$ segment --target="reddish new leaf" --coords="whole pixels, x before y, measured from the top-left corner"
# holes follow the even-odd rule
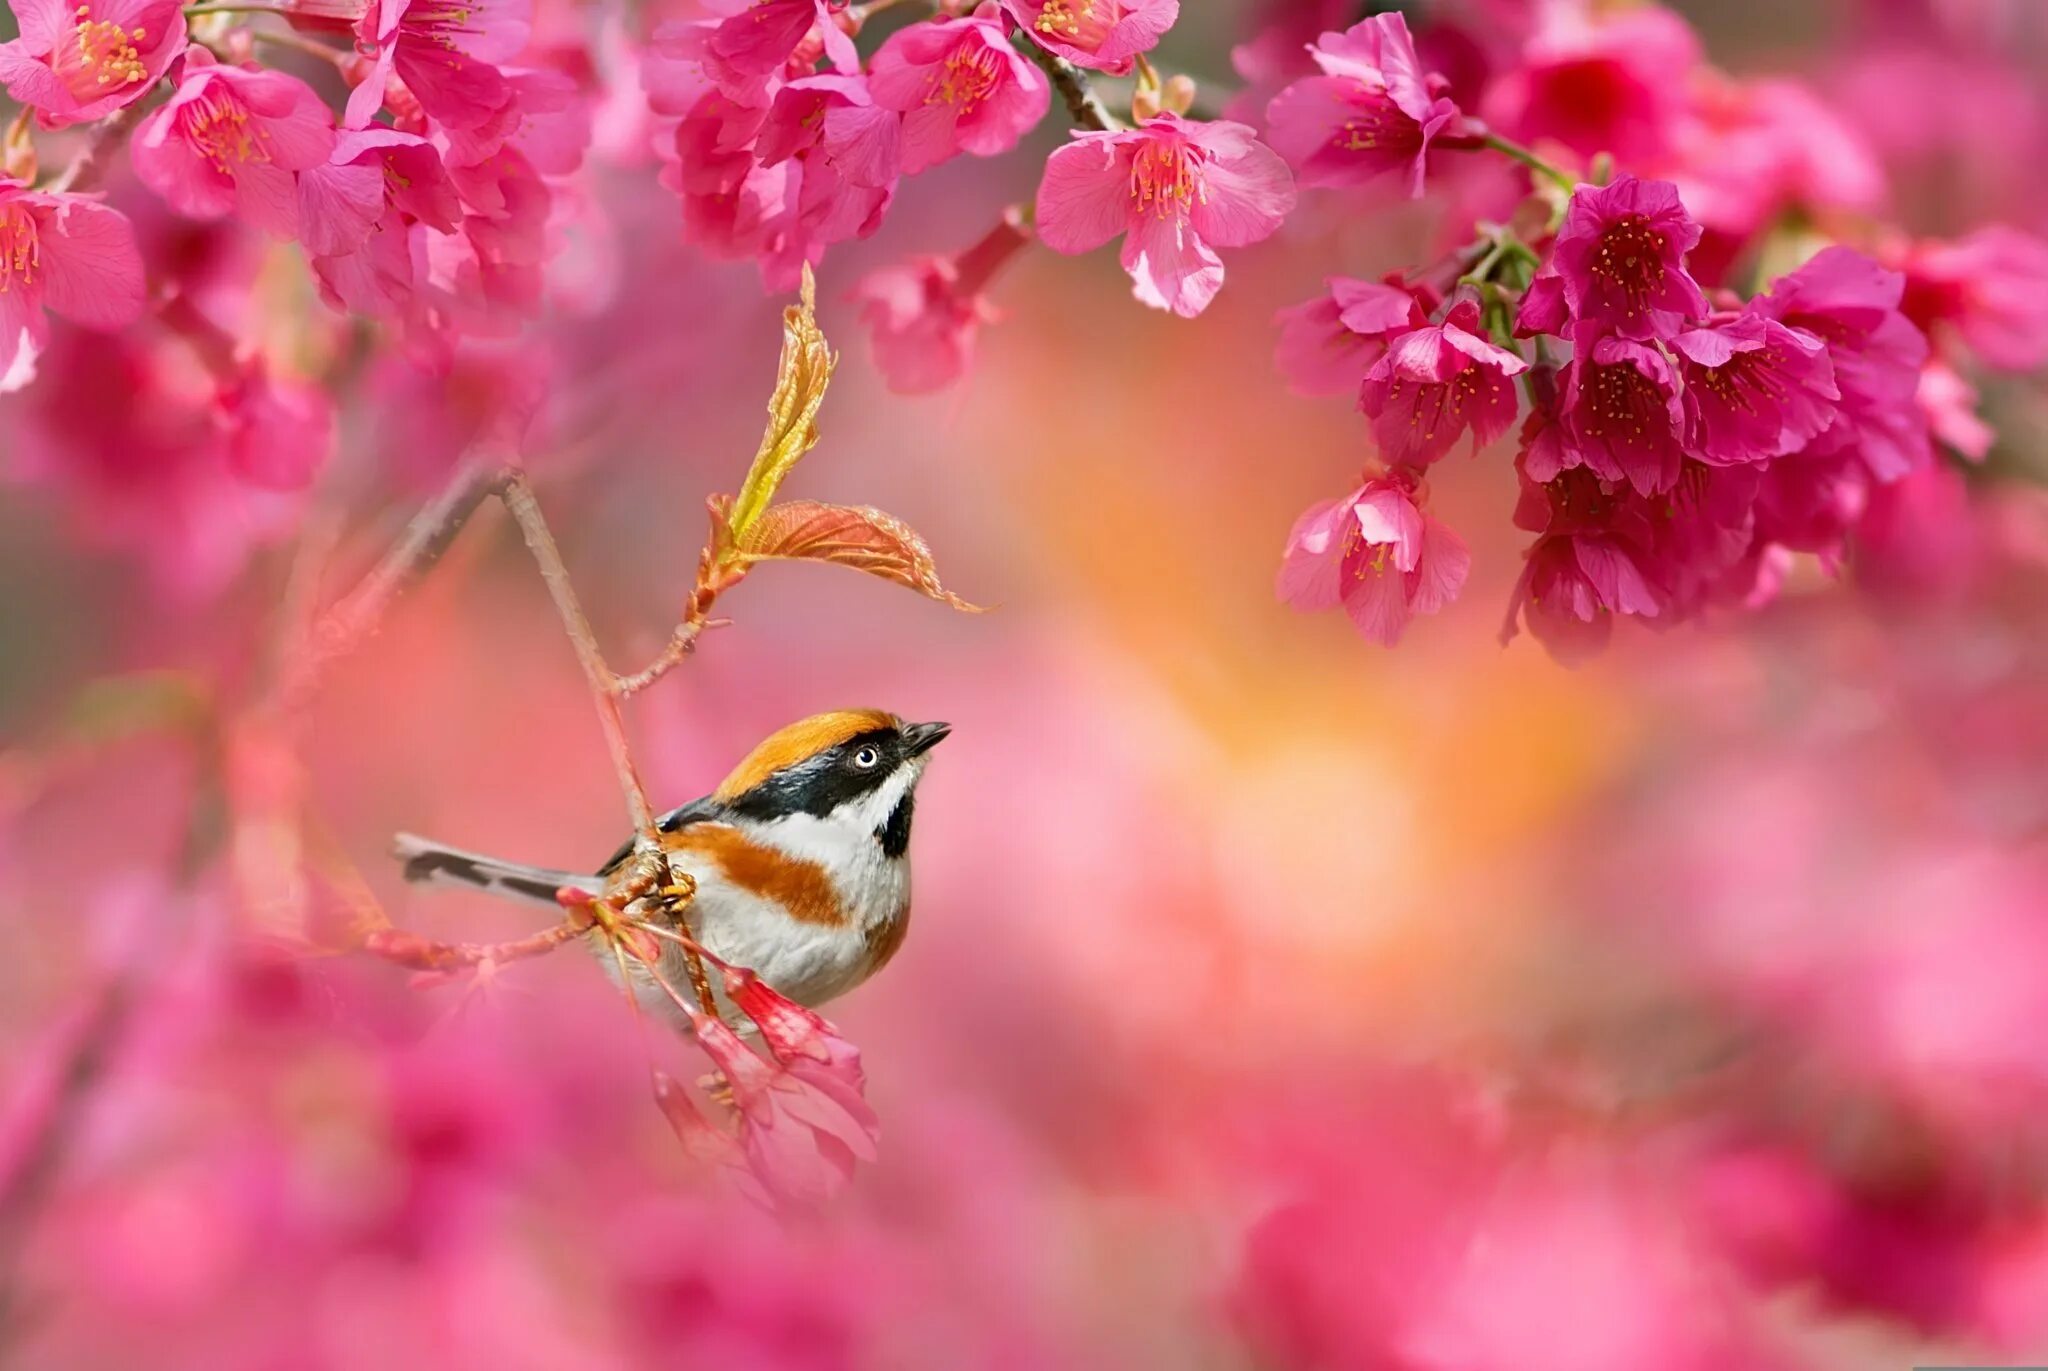
[[[734,551],[743,560],[785,559],[825,561],[849,567],[888,580],[970,613],[983,610],[942,588],[930,548],[914,530],[892,516],[873,508],[825,504],[813,501],[792,501],[771,506],[735,538]]]

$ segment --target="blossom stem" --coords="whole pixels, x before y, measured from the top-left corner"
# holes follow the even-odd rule
[[[1126,127],[1105,105],[1081,70],[1072,63],[1019,34],[1016,38],[1030,58],[1045,71],[1066,104],[1073,122],[1082,127],[1099,131],[1117,131]]]
[[[1027,219],[1029,208],[1025,206],[1012,206],[1005,210],[1001,220],[981,239],[954,258],[955,279],[954,290],[967,297],[981,292],[997,272],[1019,251],[1030,243],[1033,237]]]
[[[865,3],[854,5],[850,12],[858,26],[874,15],[908,2],[910,0],[865,0]]]
[[[1533,171],[1547,178],[1567,193],[1574,191],[1577,183],[1563,171],[1525,147],[1496,134],[1488,133],[1483,137],[1483,145],[1525,165]]]
[[[1495,240],[1472,268],[1459,277],[1460,284],[1480,285],[1488,281],[1493,270],[1508,251],[1508,241],[1503,237]]]
[[[345,63],[348,55],[341,49],[293,34],[277,32],[273,30],[252,28],[247,31],[254,40],[303,53],[329,63],[339,68]]]
[[[237,378],[234,337],[199,311],[182,292],[173,292],[158,308],[158,319],[170,330],[183,338],[199,358],[214,381],[221,386],[229,386]]]
[[[257,3],[201,3],[184,6],[183,13],[187,18],[215,14],[252,13],[263,13],[287,16],[293,12],[286,6]]]

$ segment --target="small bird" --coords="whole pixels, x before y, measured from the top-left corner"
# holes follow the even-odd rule
[[[695,879],[695,894],[682,913],[698,941],[720,960],[753,970],[772,988],[800,1003],[815,1007],[856,987],[889,961],[903,943],[910,912],[909,842],[916,790],[933,748],[950,733],[947,723],[907,723],[883,710],[855,709],[819,714],[784,727],[756,746],[713,793],[661,816],[657,826],[671,869]],[[553,906],[558,888],[604,892],[637,850],[631,839],[592,875],[508,862],[400,834],[394,845],[408,881],[473,887],[505,898]],[[665,994],[636,966],[636,992],[643,1004],[667,1016],[677,1013]],[[662,977],[689,994],[682,950],[663,939]],[[619,967],[608,953],[603,960],[616,980]]]

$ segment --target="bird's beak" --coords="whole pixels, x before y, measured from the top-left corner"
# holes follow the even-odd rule
[[[950,734],[950,724],[943,722],[906,724],[901,731],[909,756],[922,755]]]

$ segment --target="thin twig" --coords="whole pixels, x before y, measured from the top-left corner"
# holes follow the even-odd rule
[[[523,474],[514,472],[498,492],[502,501],[517,523],[537,564],[586,675],[618,780],[636,829],[643,841],[651,845],[659,841],[653,811],[631,752],[619,704],[618,681],[605,662],[549,528]]]
[[[63,1041],[55,1045],[55,1060],[41,1090],[30,1084],[11,1100],[4,1126],[7,1155],[4,1174],[0,1174],[0,1262],[9,1262],[23,1244],[82,1113],[87,1094],[99,1080],[129,1021],[131,1008],[142,989],[145,958],[131,958],[101,988],[75,1024],[63,1032]],[[0,1324],[12,1310],[0,1305]]]
[[[75,192],[89,187],[103,170],[107,157],[124,139],[145,112],[144,102],[138,99],[135,103],[98,125],[87,144],[44,190],[52,193]]]
[[[249,28],[247,33],[255,41],[303,53],[341,69],[346,67],[352,54],[336,47],[292,34],[269,29]]]
[[[613,687],[620,697],[629,698],[655,684],[694,651],[699,627],[685,623],[678,625],[660,653],[646,668],[627,676],[614,678]]]
[[[1027,55],[1045,71],[1065,102],[1073,122],[1081,127],[1099,131],[1118,131],[1126,126],[1108,108],[1095,92],[1087,77],[1077,66],[1020,34],[1018,39]]]
[[[401,537],[357,586],[319,618],[278,688],[277,699],[288,712],[302,705],[329,665],[351,652],[378,627],[392,602],[437,563],[484,499],[498,492],[509,477],[502,453],[473,453],[465,458],[442,491],[410,521]]]
[[[544,955],[590,931],[591,924],[572,915],[555,925],[521,939],[487,944],[440,942],[392,928],[373,931],[365,940],[363,949],[372,955],[422,971],[449,972],[489,963],[503,964]]]
[[[1483,145],[1520,163],[1549,180],[1568,195],[1575,191],[1577,184],[1576,180],[1526,147],[1496,134],[1489,133],[1483,136]]]

